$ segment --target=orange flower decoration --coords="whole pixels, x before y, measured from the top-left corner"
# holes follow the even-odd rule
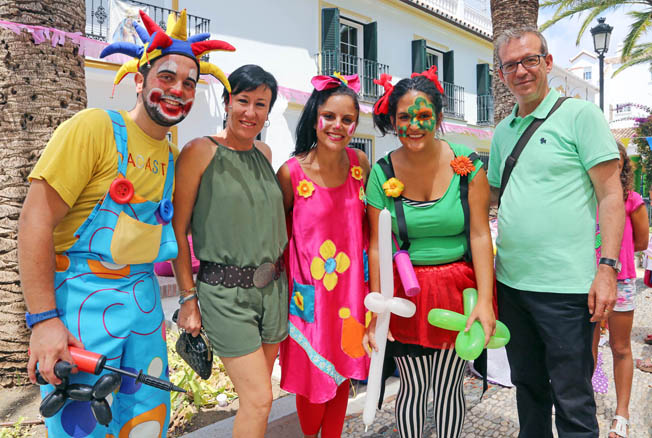
[[[472,161],[466,156],[461,155],[452,160],[450,164],[456,174],[463,176],[467,175],[476,170],[476,168]]]
[[[401,181],[394,177],[392,177],[385,182],[382,187],[386,195],[386,196],[395,198],[401,195],[404,189],[404,185]]]
[[[305,198],[309,198],[311,196],[315,189],[313,183],[308,181],[304,179],[300,181],[298,186],[297,187],[297,191],[299,196],[301,196]]]
[[[353,166],[351,169],[351,173],[354,179],[355,178],[357,180],[362,180],[363,176],[363,172],[361,167],[359,166]]]

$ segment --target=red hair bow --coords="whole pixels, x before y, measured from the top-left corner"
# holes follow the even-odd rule
[[[432,82],[433,82],[438,90],[442,95],[445,94],[442,86],[438,78],[437,72],[437,67],[434,65],[427,70],[421,73],[412,73],[411,78],[419,76],[424,76]]]
[[[338,87],[343,84],[352,89],[355,93],[359,93],[361,86],[359,78],[357,74],[351,75],[342,75],[335,71],[332,76],[319,75],[312,78],[311,82],[315,89],[319,91]]]
[[[388,114],[389,98],[393,91],[394,87],[391,82],[392,76],[388,74],[384,73],[380,75],[380,79],[374,79],[373,81],[375,84],[383,86],[385,91],[382,97],[381,96],[375,104],[373,109],[375,114]]]

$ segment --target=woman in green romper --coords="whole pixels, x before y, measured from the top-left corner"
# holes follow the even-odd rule
[[[282,272],[282,255],[287,242],[282,194],[271,165],[271,151],[269,146],[255,139],[262,129],[277,95],[277,84],[272,75],[255,65],[246,65],[234,71],[229,77],[233,94],[224,93],[227,116],[226,128],[218,134],[194,139],[183,148],[177,161],[173,224],[179,248],[178,258],[173,263],[180,292],[179,327],[196,336],[203,325],[216,354],[220,356],[239,396],[239,407],[233,430],[233,437],[263,437],[272,402],[271,371],[281,342],[287,337],[288,299],[287,278]],[[201,262],[196,285],[193,279],[189,247],[186,236],[192,230],[194,253]]]

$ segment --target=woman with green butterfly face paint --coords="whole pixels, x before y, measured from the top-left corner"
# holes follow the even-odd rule
[[[385,93],[374,106],[374,124],[384,134],[395,134],[401,145],[373,166],[367,186],[368,215],[370,227],[370,291],[379,290],[379,271],[377,237],[379,212],[385,207],[391,212],[396,245],[409,252],[421,290],[414,298],[406,295],[400,280],[395,281],[395,295],[415,303],[417,310],[411,318],[391,317],[387,349],[399,368],[401,382],[396,404],[396,417],[399,433],[402,438],[420,437],[424,434],[428,393],[434,391],[435,427],[438,436],[457,437],[461,435],[465,412],[462,380],[466,362],[457,355],[454,349],[456,333],[428,325],[427,314],[432,308],[441,308],[463,313],[462,291],[466,288],[477,288],[478,302],[467,322],[467,330],[473,321],[479,321],[485,333],[485,345],[495,329],[493,254],[488,221],[489,189],[486,174],[481,162],[469,147],[440,140],[436,134],[441,128],[443,116],[443,90],[437,78],[435,70],[431,70],[391,85],[391,77],[384,75],[377,83],[385,88]],[[395,178],[399,180],[399,190],[384,190],[383,185],[390,177],[383,168],[392,170]],[[367,340],[372,348],[376,348],[374,317],[367,331]],[[403,210],[406,233],[400,233],[396,209]],[[468,215],[464,211],[462,203],[468,199]],[[463,195],[466,186],[469,195]]]

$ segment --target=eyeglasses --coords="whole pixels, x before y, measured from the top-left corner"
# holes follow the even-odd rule
[[[532,69],[536,67],[540,64],[540,59],[546,56],[546,54],[538,54],[536,55],[532,55],[524,58],[519,61],[515,62],[509,62],[501,65],[500,70],[505,74],[509,74],[514,73],[518,68],[519,63],[526,69]]]

